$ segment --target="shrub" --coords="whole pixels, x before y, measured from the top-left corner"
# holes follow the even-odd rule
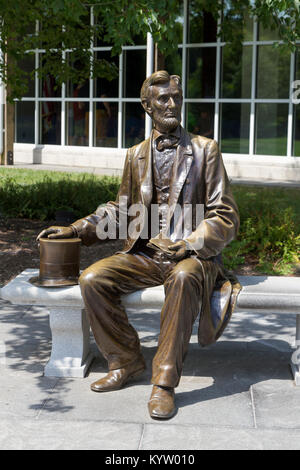
[[[299,261],[300,247],[299,220],[299,201],[300,191],[278,188],[259,188],[235,187],[234,191],[240,212],[241,225],[238,237],[231,245],[224,250],[224,263],[227,268],[234,269],[244,263],[246,259],[255,259],[258,270],[266,273],[282,275],[294,274]]]

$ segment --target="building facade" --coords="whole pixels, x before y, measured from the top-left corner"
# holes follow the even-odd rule
[[[300,181],[300,105],[295,102],[295,82],[300,79],[300,43],[296,53],[284,52],[273,46],[278,38],[277,32],[265,29],[250,18],[244,24],[244,42],[239,46],[230,44],[217,34],[219,26],[210,15],[194,9],[192,0],[182,0],[182,13],[178,18],[176,25],[179,42],[178,50],[165,61],[165,69],[182,77],[184,99],[182,124],[191,132],[216,139],[220,146],[228,173],[233,178],[261,180]],[[112,58],[109,45],[96,43],[92,45],[94,56],[114,61],[119,71],[118,77],[110,82],[104,79],[91,79],[82,86],[70,82],[56,89],[53,76],[41,81],[36,74],[35,82],[30,83],[28,94],[16,103],[16,131],[14,149],[14,163],[39,163],[69,166],[89,166],[102,168],[104,173],[121,174],[127,148],[139,142],[149,135],[150,123],[140,104],[139,93],[143,81],[153,70],[153,44],[150,34],[147,43],[137,40],[135,45],[124,47],[121,56]],[[30,68],[43,63],[43,49],[36,50],[34,59],[23,66]],[[66,53],[66,59],[72,61],[71,53]],[[96,21],[91,10],[91,22]],[[236,17],[237,29],[240,23]]]

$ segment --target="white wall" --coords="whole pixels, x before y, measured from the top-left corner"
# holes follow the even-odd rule
[[[52,145],[38,146],[36,147],[32,144],[14,144],[14,162],[17,164],[33,164],[56,165],[75,167],[88,167],[92,168],[103,169],[103,173],[115,175],[122,172],[126,154],[126,149],[107,148],[85,147],[57,146]],[[261,156],[237,155],[224,154],[223,156],[225,165],[230,178],[236,178],[256,180],[268,180],[292,182],[300,183],[300,157]]]

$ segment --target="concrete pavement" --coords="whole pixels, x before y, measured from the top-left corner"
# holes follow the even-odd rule
[[[99,356],[93,363],[87,377],[83,379],[51,378],[43,376],[43,369],[50,355],[51,339],[47,312],[43,308],[15,306],[0,299],[0,449],[34,449],[177,450],[216,449],[300,449],[300,388],[294,385],[289,367],[289,362],[295,335],[295,315],[264,315],[242,312],[236,313],[222,337],[216,344],[204,349],[198,348],[195,327],[181,382],[176,392],[177,414],[172,420],[163,422],[152,420],[148,415],[147,404],[151,391],[151,362],[155,352],[159,325],[159,314],[135,315],[130,319],[139,332],[147,365],[147,371],[123,390],[104,394],[97,394],[90,391],[89,384],[106,372],[105,361]]]

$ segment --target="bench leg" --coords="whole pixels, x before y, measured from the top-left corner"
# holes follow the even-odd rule
[[[90,351],[90,343],[89,336],[90,330],[85,311],[80,308],[61,307],[63,308],[49,308],[50,318],[50,325],[52,336],[52,349],[50,359],[45,368],[44,373],[45,376],[63,377],[84,377],[93,357]]]
[[[291,362],[290,364],[293,376],[294,376],[295,384],[300,386],[300,314],[297,314],[296,319],[296,348],[293,354],[292,355]]]

